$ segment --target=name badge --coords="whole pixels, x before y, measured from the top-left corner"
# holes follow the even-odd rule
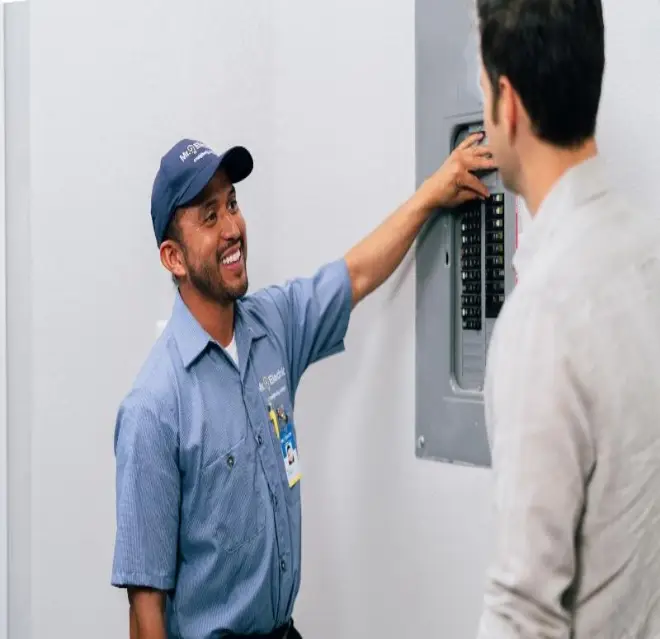
[[[272,424],[276,435],[279,440],[282,457],[288,481],[289,487],[292,488],[301,478],[301,472],[296,439],[292,423],[283,406],[275,409],[270,404],[268,408],[269,413],[269,417]]]

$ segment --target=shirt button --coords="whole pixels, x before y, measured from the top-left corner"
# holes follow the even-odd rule
[[[285,572],[287,567],[286,562],[283,558],[281,561],[281,568],[282,572]]]
[[[278,499],[276,495],[273,495],[273,502],[274,506],[277,506],[278,502]]]
[[[258,434],[257,439],[258,445],[260,445],[260,447],[263,443],[263,439],[261,434]]]
[[[229,455],[227,458],[226,462],[228,467],[231,468],[234,466],[235,461],[233,455]]]

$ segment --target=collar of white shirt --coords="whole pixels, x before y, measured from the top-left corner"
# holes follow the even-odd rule
[[[513,258],[513,267],[518,275],[528,267],[542,246],[550,243],[554,235],[565,226],[564,222],[571,213],[588,202],[603,195],[608,189],[603,160],[597,155],[567,170],[552,187],[521,237],[519,246]]]

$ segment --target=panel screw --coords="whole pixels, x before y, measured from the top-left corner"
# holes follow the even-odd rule
[[[425,438],[422,436],[421,435],[418,439],[418,448],[424,448],[425,444]]]

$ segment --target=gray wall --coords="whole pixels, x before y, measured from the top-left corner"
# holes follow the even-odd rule
[[[30,0],[30,42],[13,33],[8,44],[29,57],[29,87],[24,72],[10,75],[11,162],[8,171],[10,491],[10,639],[53,637],[115,639],[126,635],[126,600],[109,586],[114,528],[114,470],[112,443],[115,410],[153,340],[156,321],[168,315],[173,291],[159,264],[148,213],[150,185],[162,151],[177,137],[192,135],[219,147],[239,141],[254,149],[256,173],[238,192],[250,233],[250,272],[252,287],[308,272],[345,251],[410,193],[414,183],[414,7],[412,0],[312,3],[300,0],[113,2]],[[311,368],[300,389],[297,412],[306,476],[304,482],[304,579],[297,617],[304,632],[319,639],[404,636],[469,638],[475,633],[490,545],[490,472],[421,462],[414,459],[413,270],[407,261],[392,280],[356,312],[347,341],[348,353]],[[653,205],[654,167],[660,165],[656,34],[660,12],[656,0],[638,0],[635,13],[627,3],[606,0],[609,62],[600,133],[601,144],[633,198]],[[29,94],[29,121],[23,105]]]

